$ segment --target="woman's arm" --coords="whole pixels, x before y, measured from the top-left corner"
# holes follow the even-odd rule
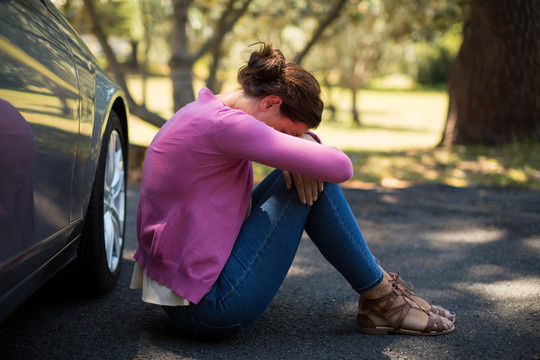
[[[216,121],[214,125],[214,139],[216,147],[226,155],[246,159],[314,179],[336,183],[348,180],[352,175],[352,165],[350,159],[341,151],[333,147],[322,145],[314,141],[309,141],[279,132],[248,115],[239,111],[228,111],[224,117],[224,121]]]

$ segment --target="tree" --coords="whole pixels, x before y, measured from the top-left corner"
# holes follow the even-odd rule
[[[470,19],[465,25],[463,33],[463,43],[453,66],[449,81],[449,107],[445,129],[440,144],[473,144],[496,145],[524,139],[540,140],[540,3],[535,0],[501,0],[496,3],[486,0],[472,0]]]
[[[310,66],[314,65],[327,87],[338,85],[351,91],[353,125],[360,125],[361,117],[358,101],[359,91],[375,77],[382,75],[394,74],[405,70],[415,77],[418,59],[411,59],[412,44],[422,43],[431,48],[451,29],[462,22],[464,9],[468,0],[411,1],[403,0],[359,0],[351,2],[317,45],[316,56],[308,56],[307,61]],[[415,64],[406,70],[407,62]]]
[[[346,4],[349,0],[337,0],[330,5],[330,9],[325,9],[325,13],[318,15],[318,23],[316,28],[313,33],[309,42],[307,42],[303,49],[295,56],[295,62],[300,65],[302,61],[312,48],[319,40],[322,36],[327,28],[339,17]]]
[[[118,62],[114,53],[108,42],[108,36],[103,29],[102,25],[95,7],[94,0],[83,0],[85,8],[91,24],[91,30],[98,40],[107,59],[109,67],[119,85],[123,90],[131,113],[139,117],[147,122],[160,128],[166,121],[165,119],[150,111],[143,105],[137,104],[131,95],[126,82],[123,70]]]
[[[169,64],[171,71],[171,77],[173,85],[173,97],[174,109],[178,109],[190,102],[194,100],[192,70],[193,66],[197,60],[209,52],[212,52],[216,57],[215,61],[219,58],[221,53],[220,49],[225,35],[232,30],[235,24],[246,11],[252,0],[227,0],[225,4],[218,4],[224,7],[218,16],[218,20],[215,25],[206,41],[192,54],[189,49],[188,24],[188,13],[192,0],[173,0],[173,26],[171,39],[172,43],[171,47],[172,51],[171,58]]]
[[[338,67],[340,70],[340,84],[351,91],[352,116],[354,126],[361,126],[361,115],[358,107],[359,99],[358,100],[359,92],[376,73],[377,73],[381,56],[383,44],[388,40],[388,27],[380,12],[377,1],[366,1],[351,9],[347,16],[343,17],[344,25],[339,33],[335,36],[338,40],[338,45],[336,49],[340,63]]]

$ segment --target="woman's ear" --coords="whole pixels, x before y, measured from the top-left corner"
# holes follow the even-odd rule
[[[279,96],[275,95],[268,95],[261,100],[260,105],[260,110],[264,112],[267,111],[273,110],[275,111],[276,109],[279,110],[281,103],[282,105],[282,100]]]

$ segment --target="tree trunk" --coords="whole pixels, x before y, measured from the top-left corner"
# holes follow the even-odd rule
[[[194,57],[197,59],[203,56],[206,52],[211,51],[212,57],[211,63],[209,67],[209,74],[207,80],[206,79],[207,86],[212,92],[216,93],[220,91],[222,86],[223,82],[219,80],[217,76],[220,63],[224,53],[223,42],[226,34],[232,30],[234,26],[247,10],[252,0],[243,0],[237,3],[237,0],[229,0],[214,30],[214,35],[198,52]]]
[[[471,144],[496,145],[526,139],[540,140],[540,6],[538,0],[501,0],[496,3],[486,0],[472,0],[471,19],[465,24],[462,46],[453,66],[448,85],[449,105],[446,125],[440,144]]]
[[[138,54],[138,50],[139,42],[136,40],[131,40],[130,42],[131,48],[131,52],[130,56],[129,65],[130,69],[134,71],[137,71],[139,67]]]
[[[353,87],[352,89],[351,87],[352,99],[352,110],[353,124],[358,127],[361,125],[360,114],[357,104],[358,98],[358,89]]]
[[[194,100],[194,92],[192,82],[192,68],[195,62],[211,50],[214,56],[220,56],[220,50],[223,39],[226,34],[232,30],[234,26],[247,9],[252,0],[245,0],[240,3],[240,8],[235,6],[237,0],[230,0],[220,18],[212,36],[194,55],[190,55],[186,30],[188,23],[188,11],[191,1],[189,0],[174,0],[174,4],[172,38],[172,57],[170,62],[171,76],[173,84],[173,90],[174,110],[178,110],[188,103]],[[211,62],[217,67],[219,63],[219,59],[215,59]],[[209,82],[216,84],[217,82],[210,78]]]
[[[147,0],[139,0],[139,4],[142,12],[141,20],[143,24],[144,34],[144,49],[142,62],[140,71],[141,75],[141,80],[142,92],[141,96],[142,106],[146,106],[147,100],[148,67],[149,63],[149,53],[151,46],[153,37],[151,33],[152,25],[149,20],[151,11],[151,8]]]
[[[329,113],[330,117],[328,119],[329,122],[335,122],[336,120],[336,107],[333,103],[333,98],[332,94],[333,90],[333,86],[330,82],[328,78],[328,72],[325,72],[323,79],[327,94],[325,104],[325,108]]]
[[[171,46],[172,54],[169,64],[170,66],[173,91],[173,111],[176,111],[188,103],[194,100],[194,93],[192,81],[192,67],[194,62],[189,53],[187,34],[188,16],[188,11],[191,1],[189,0],[174,0],[173,5],[173,23],[171,36],[172,42]]]
[[[221,92],[221,83],[218,79],[217,75],[222,54],[221,46],[216,46],[212,52],[212,58],[211,63],[209,67],[209,73],[208,77],[206,81],[206,86],[215,94]]]

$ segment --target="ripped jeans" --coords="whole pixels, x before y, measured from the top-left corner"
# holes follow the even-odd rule
[[[172,322],[184,333],[199,339],[220,339],[234,336],[249,326],[262,314],[276,294],[291,266],[304,230],[327,260],[342,274],[356,292],[360,293],[368,291],[377,286],[383,279],[383,274],[376,259],[369,250],[354,216],[338,184],[324,183],[324,191],[320,193],[317,201],[312,206],[301,204],[295,188],[287,189],[280,170],[275,170],[256,187],[252,194],[252,211],[243,224],[230,256],[218,279],[203,299],[196,305],[168,307],[163,306]]]

